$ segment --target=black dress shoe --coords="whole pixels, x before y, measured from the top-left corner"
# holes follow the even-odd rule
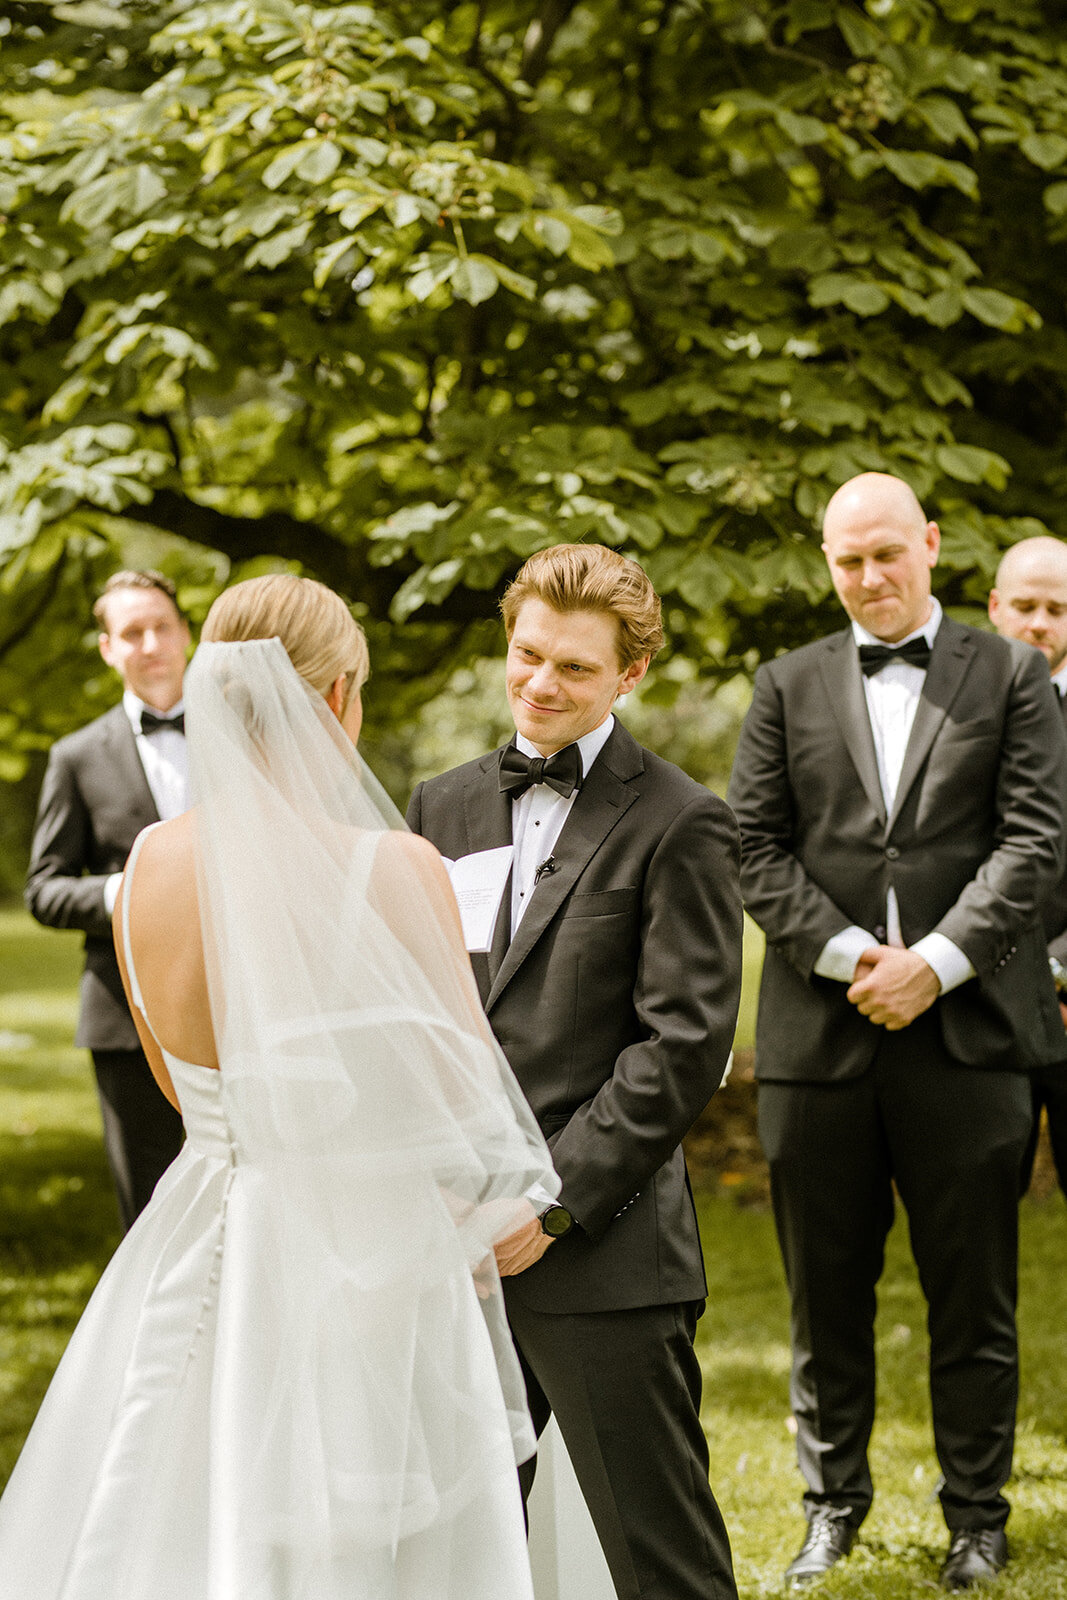
[[[837,1506],[826,1505],[815,1507],[810,1516],[807,1534],[799,1552],[784,1574],[787,1586],[797,1588],[813,1581],[825,1574],[836,1562],[849,1553],[855,1538],[856,1530],[849,1521],[849,1509]]]
[[[969,1589],[992,1579],[1002,1570],[1008,1559],[1007,1541],[1003,1529],[960,1530],[952,1537],[948,1554],[940,1573],[940,1585],[944,1590],[957,1591]]]

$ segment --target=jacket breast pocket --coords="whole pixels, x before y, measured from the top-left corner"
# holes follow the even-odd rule
[[[941,738],[960,743],[975,744],[990,744],[999,745],[1003,736],[1003,729],[1001,724],[986,716],[955,721],[947,717],[942,726]]]
[[[636,888],[623,888],[587,893],[575,893],[570,897],[565,914],[568,920],[605,917],[632,911],[638,892]]]

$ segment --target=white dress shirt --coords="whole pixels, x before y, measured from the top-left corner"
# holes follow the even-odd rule
[[[511,930],[513,936],[534,892],[537,869],[550,858],[577,794],[577,790],[565,798],[545,783],[530,787],[512,803],[512,839],[514,850],[512,870]],[[614,728],[614,715],[609,715],[605,722],[578,740],[583,779],[587,776]],[[516,747],[528,757],[537,757],[542,753],[518,732],[515,739]]]
[[[513,937],[535,890],[537,868],[550,858],[578,792],[565,797],[546,784],[536,784],[512,802],[512,840],[514,849],[512,871],[511,933]],[[614,715],[609,715],[605,722],[578,740],[583,781],[607,742],[614,725]],[[535,1185],[525,1195],[539,1214],[555,1203],[555,1197],[540,1185]],[[530,758],[541,754],[528,739],[516,732],[515,746]]]
[[[899,660],[890,662],[876,674],[862,678],[875,747],[879,777],[888,816],[892,809],[917,708],[927,673],[915,664]],[[850,984],[853,979],[856,965],[863,951],[879,943],[868,931],[854,924],[830,938],[817,959],[813,970],[821,976]],[[975,975],[975,969],[961,949],[941,933],[931,932],[910,947],[930,965],[945,993]],[[897,895],[892,887],[888,891],[886,910],[886,944],[904,948]],[[899,641],[893,641],[894,647],[922,637],[932,648],[942,617],[942,608],[936,598],[932,598],[930,616],[923,626]],[[851,628],[857,645],[881,645],[886,644],[854,621]]]
[[[1067,694],[1067,661],[1065,661],[1056,672],[1051,675],[1051,682],[1054,689],[1061,699]]]
[[[161,820],[170,820],[185,812],[188,802],[188,753],[184,734],[174,729],[160,729],[146,735],[141,732],[141,714],[144,709],[174,718],[183,712],[183,701],[179,702],[165,713],[158,713],[127,689],[123,695],[122,704],[134,734],[137,753],[158,813]],[[104,901],[108,915],[112,915],[122,874],[109,875],[104,890]]]

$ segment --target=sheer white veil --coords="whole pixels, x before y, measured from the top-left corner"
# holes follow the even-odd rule
[[[491,1255],[492,1243],[513,1229],[517,1200],[535,1183],[559,1191],[547,1148],[482,1012],[450,894],[427,844],[412,837],[321,697],[298,676],[279,639],[200,645],[185,690],[202,927],[224,1102],[241,1172],[270,1218],[268,1231],[255,1234],[234,1316],[262,1317],[265,1295],[273,1338],[249,1326],[243,1367],[220,1387],[237,1429],[248,1412],[257,1417],[255,1437],[229,1441],[243,1514],[258,1519],[262,1536],[306,1556],[325,1535],[390,1544],[437,1523],[477,1493],[478,1461],[495,1396],[506,1446],[522,1459],[535,1445]],[[472,1342],[492,1345],[505,1403],[486,1386]],[[473,1304],[469,1273],[475,1270],[484,1324]]]

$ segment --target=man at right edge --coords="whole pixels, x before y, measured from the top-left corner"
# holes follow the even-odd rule
[[[1025,1069],[1061,1058],[1064,1037],[1040,921],[1040,908],[1062,871],[1067,742],[1043,658],[1027,646],[961,625],[944,616],[930,589],[940,538],[907,483],[886,474],[865,473],[841,486],[826,508],[823,550],[851,627],[760,666],[728,795],[742,833],[742,883],[747,907],[767,936],[756,1037],[760,1125],[792,1307],[792,1399],[805,1492],[808,1533],[785,1578],[792,1587],[814,1581],[847,1554],[873,1498],[867,1451],[875,1410],[875,1296],[897,1191],[908,1213],[912,1247],[929,1307],[930,1383],[941,1505],[951,1538],[939,1581],[948,1590],[967,1589],[994,1576],[1007,1562],[1005,1485],[1011,1471],[1018,1384],[1016,1325],[1018,1174],[1033,1120]]]
[[[999,634],[1020,640],[1040,651],[1047,662],[1060,711],[1067,728],[1067,543],[1045,535],[1022,540],[1004,553],[989,600],[989,615]],[[1067,1036],[1065,1032],[1061,1061],[1036,1070],[1030,1075],[1035,1125],[1023,1163],[1019,1187],[1025,1193],[1032,1176],[1042,1109],[1047,1113],[1051,1147],[1061,1189],[1067,1196]],[[1067,1029],[1067,872],[1044,904],[1042,913],[1050,965]]]

